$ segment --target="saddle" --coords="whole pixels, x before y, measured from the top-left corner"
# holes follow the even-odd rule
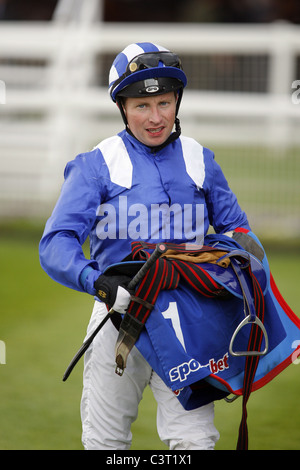
[[[269,271],[267,259],[258,239],[251,233],[235,232],[233,238],[223,235],[207,235],[203,247],[167,244],[168,251],[154,265],[134,292],[127,312],[123,317],[115,313],[111,318],[119,332],[116,348],[116,373],[122,376],[130,349],[135,345],[158,374],[173,391],[185,409],[192,409],[217,399],[227,398],[231,394],[243,397],[242,414],[237,449],[248,449],[247,413],[246,406],[251,392],[263,386],[291,362],[291,345],[288,341],[292,335],[299,334],[299,322],[291,311],[287,322],[285,311],[287,307],[280,299],[280,295],[274,296],[275,285]],[[154,246],[143,242],[132,242],[132,254],[121,263],[109,267],[105,274],[125,273],[133,276],[149,256]],[[175,330],[169,312],[169,305],[176,306],[184,335],[180,336]]]

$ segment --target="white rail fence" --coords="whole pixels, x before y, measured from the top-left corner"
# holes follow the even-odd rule
[[[300,26],[284,24],[230,26],[171,24],[118,24],[95,22],[88,18],[83,21],[36,23],[0,23],[0,78],[6,86],[6,99],[4,104],[0,102],[0,216],[30,216],[47,217],[59,193],[65,164],[78,153],[89,150],[102,139],[121,130],[122,124],[118,111],[109,98],[106,85],[107,69],[114,55],[131,42],[152,41],[166,46],[182,56],[191,84],[186,90],[180,112],[183,133],[194,137],[204,145],[216,150],[216,158],[220,160],[229,181],[258,230],[263,233],[288,233],[294,236],[300,233],[299,209],[300,201],[299,183],[300,173],[300,107],[295,80],[300,78]]]

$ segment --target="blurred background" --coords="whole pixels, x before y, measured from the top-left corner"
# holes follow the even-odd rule
[[[108,96],[108,73],[115,55],[132,42],[150,41],[164,46],[180,55],[189,80],[180,110],[182,132],[212,149],[255,232],[269,249],[271,266],[281,290],[296,313],[300,307],[297,292],[299,282],[300,188],[300,91],[300,6],[299,0],[138,0],[0,0],[0,335],[6,347],[6,362],[0,361],[0,410],[2,422],[0,441],[0,449],[31,448],[81,448],[79,410],[81,382],[81,365],[67,384],[62,385],[60,379],[65,367],[82,342],[92,306],[91,298],[55,285],[39,267],[38,244],[44,225],[59,195],[65,164],[79,153],[90,150],[102,140],[121,130],[123,126],[117,109]],[[300,423],[293,413],[299,390],[299,370],[291,365],[289,375],[275,389],[253,403],[255,419],[265,419],[255,426],[254,448],[300,448]],[[218,420],[226,439],[220,441],[219,448],[234,448],[239,409],[228,414],[221,409]],[[137,424],[137,434],[136,448],[161,445],[146,431],[156,424],[148,424],[155,414],[152,403],[146,400],[143,424]],[[286,404],[284,398],[287,382],[294,393]],[[266,404],[271,407],[268,413],[262,412],[260,405],[265,411]],[[281,431],[275,438],[273,430],[281,427]]]
[[[300,173],[300,105],[292,103],[293,82],[300,78],[300,2],[296,0],[155,0],[144,6],[143,0],[42,0],[0,0],[0,79],[6,84],[6,103],[0,107],[0,217],[41,217],[48,213],[57,197],[65,164],[78,153],[89,150],[101,140],[122,129],[119,113],[108,97],[108,72],[115,55],[131,42],[153,41],[179,53],[189,79],[180,114],[183,133],[195,138],[213,150],[258,235],[299,237],[300,229],[299,211],[300,193],[299,179]]]

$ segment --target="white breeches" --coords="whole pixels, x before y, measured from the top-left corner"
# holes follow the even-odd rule
[[[139,404],[146,386],[150,385],[157,403],[157,428],[160,439],[172,450],[180,450],[213,449],[220,435],[214,425],[214,403],[190,411],[186,411],[173,393],[153,370],[135,347],[130,353],[127,362],[127,366],[122,377],[115,374],[115,354],[114,350],[118,333],[110,319],[95,338],[85,355],[83,390],[81,403],[82,435],[82,440],[85,450],[119,450],[130,449],[132,437],[131,425],[137,417]],[[105,305],[96,301],[88,328],[87,337],[91,334],[107,313]]]

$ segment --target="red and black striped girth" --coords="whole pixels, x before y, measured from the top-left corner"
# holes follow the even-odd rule
[[[218,296],[227,296],[228,292],[224,287],[216,282],[205,269],[198,264],[178,259],[160,257],[147,273],[137,289],[128,308],[128,314],[143,324],[147,321],[152,309],[161,290],[171,290],[177,288],[180,281],[188,283],[195,291],[206,297],[212,298]],[[140,242],[132,242],[132,255],[134,260],[140,260],[150,256],[149,253],[144,250],[145,244]],[[186,248],[180,245],[176,245],[176,250],[185,252]],[[202,247],[201,251],[217,250],[215,248],[209,247]],[[148,248],[153,246],[151,244],[147,244]],[[173,247],[171,243],[166,247]],[[199,253],[199,249],[194,252]]]

